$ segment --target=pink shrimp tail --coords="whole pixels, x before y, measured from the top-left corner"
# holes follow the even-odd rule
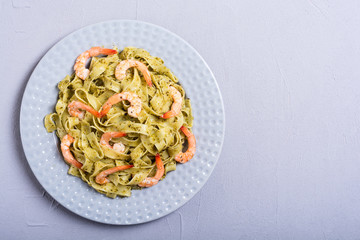
[[[143,73],[145,80],[149,87],[152,87],[153,86],[150,74],[148,70],[147,70],[144,72]]]
[[[176,114],[171,110],[167,112],[161,116],[161,118],[166,119],[171,118],[176,116]]]
[[[118,138],[123,137],[127,135],[125,132],[112,132],[111,135],[112,138]]]
[[[189,137],[193,134],[188,130],[189,129],[184,126],[183,126],[179,128],[181,129],[181,131],[187,136],[185,137]]]
[[[117,53],[117,51],[113,49],[102,48],[100,51],[101,54],[108,55],[112,55]]]

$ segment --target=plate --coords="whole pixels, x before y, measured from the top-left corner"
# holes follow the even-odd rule
[[[20,130],[23,147],[27,160],[35,176],[47,192],[58,202],[71,211],[83,217],[99,222],[120,225],[143,223],[162,217],[176,210],[192,198],[206,182],[213,170],[218,160],[223,143],[225,126],[224,108],[221,95],[214,76],[206,63],[196,50],[178,36],[161,27],[144,22],[128,20],[115,20],[95,24],[80,29],[67,36],[52,47],[44,56],[34,70],[27,84],[22,100],[20,116]],[[194,121],[193,132],[197,141],[197,149],[194,158],[185,164],[178,164],[176,171],[169,173],[164,181],[160,181],[156,186],[141,190],[132,190],[132,197],[111,199],[97,192],[80,179],[67,174],[68,167],[63,160],[59,147],[59,142],[55,134],[46,132],[43,122],[45,114],[53,112],[58,94],[57,84],[68,74],[72,74],[74,61],[80,53],[94,46],[112,47],[114,45],[118,46],[120,50],[127,46],[132,46],[145,49],[152,55],[160,57],[165,61],[165,65],[171,69],[178,78],[192,102]]]

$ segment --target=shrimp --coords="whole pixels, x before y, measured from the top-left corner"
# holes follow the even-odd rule
[[[109,143],[109,141],[113,138],[119,138],[127,135],[123,132],[105,132],[102,136],[100,142],[100,144],[114,150],[116,152],[120,153],[124,153],[125,149],[125,145],[122,143],[115,143],[114,146],[111,146]]]
[[[171,110],[162,115],[161,118],[167,119],[173,117],[174,117],[180,113],[183,99],[180,93],[175,87],[171,86],[169,87],[170,95],[171,95],[173,99],[173,103],[171,107]]]
[[[122,80],[125,78],[127,69],[134,67],[138,68],[142,73],[145,79],[147,84],[151,87],[152,87],[152,83],[150,73],[146,65],[143,63],[139,61],[135,60],[122,60],[117,66],[115,70],[115,77],[119,80],[121,81]]]
[[[141,111],[142,105],[141,99],[135,93],[127,92],[123,92],[114,95],[109,98],[102,107],[102,111],[100,113],[100,117],[102,117],[106,115],[109,111],[112,106],[112,105],[116,104],[121,101],[125,100],[129,101],[131,105],[132,106],[128,108],[128,114],[136,119]]]
[[[109,175],[119,171],[128,169],[133,167],[133,165],[121,165],[123,166],[118,166],[105,170],[101,172],[96,176],[95,181],[99,184],[104,184],[109,182],[109,181],[107,177]]]
[[[85,112],[80,110],[80,109],[88,111],[96,117],[100,117],[100,113],[89,106],[79,101],[72,101],[68,106],[68,111],[71,116],[73,116],[77,117],[81,120],[84,118],[85,114]]]
[[[74,71],[75,69],[76,74],[80,79],[85,80],[88,76],[90,72],[89,70],[85,68],[86,62],[90,57],[92,57],[97,56],[101,54],[106,55],[112,55],[117,53],[117,51],[112,49],[108,49],[100,47],[93,47],[79,55],[74,66]]]
[[[180,163],[185,163],[190,160],[194,156],[196,148],[196,142],[195,137],[192,132],[191,132],[184,126],[183,126],[180,128],[187,138],[188,142],[188,148],[186,152],[181,152],[175,156],[175,160]]]
[[[155,158],[157,169],[156,173],[154,177],[148,177],[143,180],[143,181],[138,184],[141,187],[150,187],[157,184],[159,180],[160,180],[164,173],[164,166],[159,154],[157,154]]]
[[[61,145],[61,150],[65,161],[70,164],[80,169],[82,168],[82,164],[75,159],[72,154],[70,150],[70,145],[74,142],[74,138],[71,135],[67,134],[62,138]]]

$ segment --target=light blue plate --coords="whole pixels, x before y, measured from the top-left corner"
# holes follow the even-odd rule
[[[162,217],[172,212],[187,202],[198,192],[208,179],[216,164],[223,144],[225,125],[223,104],[220,92],[215,79],[208,66],[200,55],[189,44],[179,37],[165,29],[155,25],[138,21],[116,20],[91,25],[78,30],[64,38],[48,51],[36,67],[29,80],[23,96],[20,117],[20,130],[23,147],[29,164],[37,179],[48,193],[58,202],[76,214],[92,220],[104,223],[123,225],[142,223]],[[53,111],[58,95],[57,83],[67,75],[72,74],[72,69],[75,60],[79,54],[94,46],[102,46],[111,48],[114,44],[121,49],[127,46],[132,46],[145,49],[152,55],[160,57],[179,79],[192,103],[194,119],[193,131],[197,141],[197,147],[195,157],[187,163],[177,165],[177,170],[168,174],[166,178],[155,186],[144,190],[134,190],[131,197],[111,199],[95,191],[80,179],[67,174],[68,167],[63,160],[55,134],[46,133],[43,123],[44,116]]]

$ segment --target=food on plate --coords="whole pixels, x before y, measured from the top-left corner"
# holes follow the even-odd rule
[[[132,47],[127,47],[121,51],[99,47],[94,47],[81,54],[77,59],[74,67],[75,73],[66,77],[58,83],[59,94],[54,113],[48,114],[45,118],[45,126],[49,133],[55,131],[61,142],[61,151],[65,161],[69,166],[69,174],[79,177],[97,191],[113,199],[117,196],[126,197],[131,196],[131,190],[154,186],[170,172],[176,170],[176,163],[185,163],[194,157],[196,146],[195,137],[191,131],[193,120],[190,99],[186,98],[185,91],[173,73],[164,64],[162,59],[152,56],[145,50]],[[86,69],[86,61],[91,58],[90,67]]]

